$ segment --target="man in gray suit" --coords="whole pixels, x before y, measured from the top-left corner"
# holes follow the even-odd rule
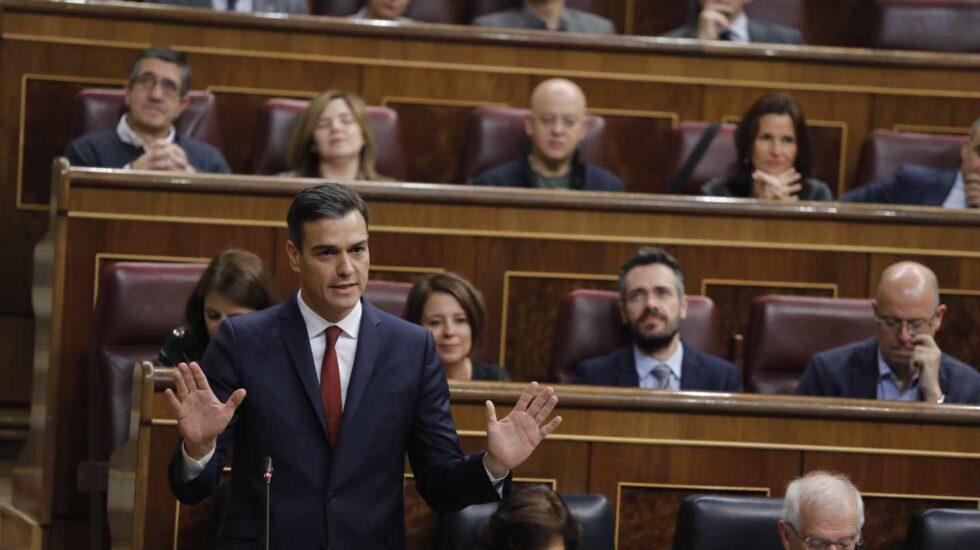
[[[481,16],[473,20],[472,25],[477,26],[558,31],[595,34],[615,34],[616,30],[612,22],[600,16],[566,7],[564,0],[524,0],[523,7],[510,9]]]
[[[747,43],[752,42],[794,44],[805,44],[800,31],[794,28],[749,18],[743,8],[752,0],[701,0],[702,8],[697,19],[662,36],[673,38],[686,38],[704,40],[717,40]]]
[[[308,14],[307,0],[148,0],[149,2],[180,7],[187,7],[244,13],[264,13],[269,12],[295,14]]]
[[[980,404],[980,373],[949,355],[942,352],[934,338],[946,312],[946,306],[940,303],[939,287],[936,276],[930,269],[919,263],[904,261],[889,266],[882,272],[874,304],[876,319],[876,337],[819,353],[811,358],[796,390],[796,394],[807,395],[888,400],[919,401],[930,403]]]

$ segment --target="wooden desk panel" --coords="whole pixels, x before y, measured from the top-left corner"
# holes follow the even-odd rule
[[[371,206],[373,277],[404,278],[435,270],[457,270],[482,289],[490,313],[483,359],[503,357],[516,380],[546,377],[548,337],[561,289],[608,280],[628,254],[641,244],[663,245],[684,263],[690,288],[713,294],[721,311],[737,317],[746,294],[765,288],[827,287],[840,296],[868,296],[879,257],[896,258],[909,248],[943,276],[956,273],[943,288],[963,293],[964,311],[977,311],[974,274],[980,271],[980,215],[910,207],[881,210],[865,206],[803,204],[764,205],[749,201],[634,195],[475,188],[418,184],[352,183]],[[57,202],[49,238],[40,246],[51,258],[38,264],[39,289],[52,292],[51,310],[38,310],[52,345],[41,349],[37,386],[31,445],[41,451],[36,462],[27,462],[40,476],[19,480],[15,501],[31,508],[45,525],[86,521],[86,498],[74,488],[75,471],[85,452],[88,393],[87,357],[90,327],[97,272],[117,258],[154,260],[209,257],[226,246],[241,246],[257,252],[281,278],[280,291],[284,297],[295,284],[283,253],[284,216],[293,195],[313,180],[206,175],[177,178],[160,174],[73,169],[56,173]],[[731,430],[745,437],[763,437],[770,444],[846,443],[851,446],[890,449],[938,449],[976,454],[976,441],[957,441],[952,426],[906,426],[904,430],[847,429],[855,420],[773,419],[760,427],[750,419],[713,418],[706,413],[698,420],[642,415],[627,421],[597,413],[567,418],[569,430],[588,430],[607,423],[609,437],[659,437],[679,442],[700,439],[727,441]],[[596,480],[568,471],[569,462],[560,468],[560,486],[593,487]],[[528,346],[513,337],[537,323],[540,346]],[[517,308],[521,294],[552,297],[537,308]],[[461,430],[479,430],[479,424],[465,424],[469,411],[457,407]],[[542,476],[554,470],[549,460],[527,466]],[[647,432],[618,432],[629,426],[642,427]],[[571,452],[582,452],[574,438]]]
[[[558,386],[559,412],[566,421],[514,475],[519,480],[551,484],[560,491],[603,493],[614,506],[619,548],[669,548],[681,499],[691,493],[730,494],[780,497],[790,479],[818,467],[848,474],[868,498],[866,537],[880,547],[903,540],[909,516],[925,507],[978,507],[980,481],[974,473],[980,459],[980,409],[853,400],[801,399],[744,395],[663,393],[653,391]],[[154,472],[162,471],[173,449],[173,422],[161,392],[170,385],[170,369],[143,368],[137,383],[147,396],[142,405],[134,404],[133,440],[113,458],[113,472],[150,471],[148,480],[135,476],[136,486],[110,485],[110,501],[130,503],[128,510],[118,509],[110,528],[125,533],[128,520],[143,537],[136,548],[161,548],[196,535],[189,525],[174,533],[173,496],[154,487]],[[482,412],[484,399],[493,399],[502,413],[515,402],[523,388],[520,384],[468,382],[450,382],[452,409],[466,452],[478,452],[486,447]],[[406,497],[406,517],[411,519],[412,548],[425,548],[435,518],[410,490]],[[880,434],[891,443],[875,449],[865,446]],[[937,430],[945,436],[922,439],[907,437]],[[911,472],[930,472],[910,484]],[[155,452],[157,438],[167,441],[162,452]],[[154,500],[158,511],[142,507],[145,500]],[[693,424],[709,432],[686,429]]]

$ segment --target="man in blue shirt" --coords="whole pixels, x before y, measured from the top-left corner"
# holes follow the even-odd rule
[[[797,388],[796,394],[888,400],[921,401],[929,403],[947,403],[980,404],[980,374],[971,367],[942,352],[934,338],[946,312],[946,306],[940,303],[939,288],[936,276],[930,269],[918,263],[905,261],[894,264],[885,269],[881,276],[874,305],[876,317],[876,337],[864,341],[819,353],[812,357]]]

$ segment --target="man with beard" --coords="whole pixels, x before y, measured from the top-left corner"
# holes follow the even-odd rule
[[[694,349],[682,342],[679,335],[680,322],[686,317],[687,309],[682,270],[678,262],[669,254],[656,248],[642,248],[626,261],[619,272],[620,310],[623,323],[628,327],[633,339],[633,346],[620,349],[607,356],[589,359],[577,366],[573,382],[581,384],[679,390],[742,392],[741,374],[735,365]]]
[[[543,81],[533,90],[530,102],[531,108],[524,121],[525,131],[530,143],[525,153],[516,159],[490,168],[478,175],[473,181],[474,185],[602,191],[623,191],[625,187],[622,181],[610,172],[600,167],[586,164],[580,160],[577,148],[585,136],[586,108],[586,98],[580,87],[570,80],[557,78]]]
[[[916,262],[904,261],[888,266],[882,273],[873,305],[876,318],[876,336],[870,339],[819,353],[812,357],[796,390],[796,394],[886,400],[918,401],[934,403],[980,404],[980,372],[942,352],[934,338],[946,312],[946,306],[940,303],[939,287],[936,275],[927,267]]]

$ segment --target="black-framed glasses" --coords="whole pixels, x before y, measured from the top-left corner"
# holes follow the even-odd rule
[[[139,75],[134,79],[132,84],[143,89],[145,92],[151,92],[159,85],[164,95],[170,98],[175,98],[180,96],[180,88],[179,84],[172,80],[168,79],[159,79],[153,74],[148,72]]]
[[[931,324],[935,318],[938,311],[938,307],[929,318],[910,319],[901,319],[882,315],[875,313],[877,323],[888,330],[895,333],[900,333],[903,327],[907,327],[908,332],[913,335],[919,334]]]
[[[786,524],[797,538],[804,542],[804,543],[809,550],[824,550],[831,546],[835,546],[842,550],[848,550],[860,548],[863,543],[862,531],[858,531],[855,535],[835,540],[830,540],[815,536],[811,536],[804,538],[791,523],[787,522]]]

